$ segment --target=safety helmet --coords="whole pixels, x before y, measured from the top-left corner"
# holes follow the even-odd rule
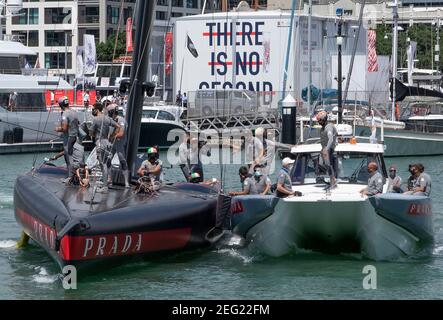
[[[323,122],[327,121],[328,117],[327,112],[325,111],[322,111],[318,112],[316,116],[316,120],[319,122]]]
[[[202,182],[201,175],[197,172],[192,172],[190,178],[190,182],[195,183],[197,183]]]
[[[118,106],[115,104],[111,104],[107,106],[108,116],[112,118],[117,113],[118,115]]]
[[[60,98],[59,98],[58,102],[61,109],[63,110],[68,107],[69,107],[69,99],[65,96]]]
[[[158,159],[159,155],[158,153],[158,149],[155,147],[149,147],[148,149],[147,147],[147,151],[148,159]]]

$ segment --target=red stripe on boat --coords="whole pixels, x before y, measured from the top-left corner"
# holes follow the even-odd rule
[[[190,238],[192,229],[190,228],[180,228],[176,229],[140,232],[83,236],[64,236],[61,241],[59,255],[64,261],[81,260],[87,260],[118,256],[130,255],[142,253],[176,249],[186,246]],[[16,208],[16,214],[20,219],[25,230],[34,240],[47,247],[54,250],[55,246],[56,231],[47,225],[20,209]]]

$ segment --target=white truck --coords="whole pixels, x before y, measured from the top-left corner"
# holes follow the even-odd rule
[[[173,80],[175,93],[187,93],[191,106],[193,93],[198,90],[213,90],[234,89],[260,92],[262,104],[276,106],[276,102],[281,99],[286,60],[288,56],[286,93],[291,92],[297,100],[301,101],[301,90],[308,86],[308,24],[306,15],[295,15],[289,55],[287,55],[291,11],[278,11],[256,11],[217,13],[182,17],[177,19],[174,26],[173,54],[174,68]],[[312,64],[312,84],[319,88],[333,88],[335,74],[332,74],[332,55],[336,55],[337,49],[335,36],[337,32],[336,18],[313,16],[311,34]],[[346,36],[343,47],[343,54],[350,54],[355,40],[357,21],[345,18],[343,32]],[[356,54],[366,54],[366,30],[362,29]],[[346,75],[347,69],[342,73]]]

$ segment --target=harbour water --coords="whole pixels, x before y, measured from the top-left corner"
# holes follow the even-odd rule
[[[34,155],[2,155],[0,162],[0,299],[426,299],[443,299],[443,293],[443,190],[443,169],[441,165],[443,157],[401,158],[386,158],[387,165],[397,164],[401,177],[407,179],[407,165],[412,162],[422,161],[433,180],[432,191],[435,233],[435,243],[431,254],[412,257],[392,262],[376,262],[365,259],[357,254],[330,255],[312,252],[306,252],[278,258],[265,257],[250,249],[214,248],[185,253],[175,254],[150,261],[125,265],[84,279],[80,279],[77,290],[63,290],[59,268],[44,251],[33,244],[19,250],[14,247],[21,230],[15,221],[13,211],[13,187],[16,176],[29,170],[34,160]],[[365,276],[362,272],[365,265],[374,265],[377,271],[377,290],[364,290],[362,283]],[[238,165],[225,165],[225,189],[239,188]],[[166,178],[171,181],[183,180],[178,167],[166,170]],[[205,167],[206,177],[219,177],[220,166],[209,165]],[[46,155],[40,154],[36,157],[39,164]]]

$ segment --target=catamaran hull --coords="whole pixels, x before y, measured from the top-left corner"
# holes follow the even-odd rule
[[[139,148],[146,148],[152,146],[158,146],[163,149],[169,147],[176,142],[175,136],[179,133],[184,133],[184,128],[176,124],[169,123],[155,122],[142,122],[140,134]],[[168,135],[171,132],[172,135],[170,140],[168,140]]]
[[[216,197],[200,198],[174,201],[170,197],[177,191],[176,198],[180,199],[180,191],[169,190],[164,192],[168,203],[164,203],[161,199],[148,204],[131,207],[113,208],[100,212],[79,214],[75,214],[75,205],[69,200],[71,210],[67,209],[66,201],[62,201],[57,195],[46,188],[39,179],[26,175],[18,178],[15,186],[14,197],[15,217],[24,232],[51,255],[61,268],[68,265],[75,266],[77,270],[82,272],[105,268],[154,255],[163,254],[167,252],[203,247],[210,244],[205,238],[206,233],[215,225],[215,217]],[[101,201],[98,194],[97,202]],[[74,193],[73,198],[79,196]]]
[[[423,245],[432,241],[432,216],[429,198],[409,196],[409,199],[392,199],[387,195],[383,195],[373,205],[372,200],[335,202],[329,201],[306,202],[281,199],[275,204],[272,213],[245,228],[245,222],[240,216],[245,214],[247,220],[256,215],[251,212],[247,213],[249,207],[247,198],[235,199],[233,205],[234,209],[240,207],[244,211],[233,214],[234,232],[244,237],[251,247],[267,255],[277,257],[302,250],[312,250],[333,253],[356,252],[374,260],[392,260],[402,256],[411,255],[420,250]],[[270,200],[263,200],[264,208]],[[268,209],[261,209],[259,214],[263,214]],[[256,202],[254,206],[258,206],[257,200],[251,200]],[[395,208],[402,210],[397,212]],[[243,228],[238,227],[242,224]]]

